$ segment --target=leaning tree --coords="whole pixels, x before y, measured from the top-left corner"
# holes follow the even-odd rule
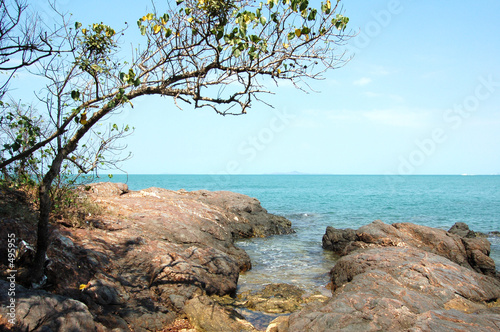
[[[43,64],[40,74],[49,80],[43,100],[50,126],[45,135],[21,153],[13,153],[11,158],[0,163],[0,168],[19,160],[48,145],[52,147],[51,160],[39,185],[40,213],[38,224],[37,247],[32,276],[37,281],[43,277],[46,252],[50,243],[48,229],[51,206],[50,189],[65,163],[73,163],[81,172],[91,169],[103,161],[99,148],[92,158],[82,158],[81,149],[88,138],[97,133],[95,125],[119,111],[123,107],[133,107],[132,101],[140,96],[155,95],[171,97],[176,104],[181,101],[197,108],[209,108],[221,115],[243,115],[254,103],[262,101],[262,95],[271,92],[265,87],[269,81],[290,81],[297,89],[307,87],[307,79],[321,79],[324,72],[341,66],[348,60],[340,49],[347,37],[345,30],[348,19],[340,13],[339,1],[332,3],[328,0],[317,6],[311,6],[308,0],[269,0],[262,2],[247,0],[178,0],[168,2],[164,11],[157,10],[138,19],[137,26],[144,38],[143,44],[128,61],[118,61],[123,56],[116,41],[124,35],[101,23],[85,27],[78,23],[66,26],[66,34],[60,37],[72,52],[53,59]],[[106,146],[106,139],[97,139],[98,146]],[[110,131],[124,132],[124,128],[113,126]]]

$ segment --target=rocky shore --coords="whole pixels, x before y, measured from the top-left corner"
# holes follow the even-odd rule
[[[235,313],[213,302],[208,295],[235,296],[239,273],[251,269],[251,260],[245,252],[234,245],[234,240],[247,237],[287,234],[293,232],[290,220],[267,213],[258,200],[247,196],[230,192],[177,191],[155,188],[132,192],[123,184],[99,183],[82,188],[82,195],[88,195],[104,207],[106,212],[97,218],[88,220],[92,227],[76,228],[55,225],[52,230],[53,243],[48,253],[47,281],[46,290],[31,291],[17,284],[17,302],[16,315],[23,328],[29,331],[123,331],[146,331],[177,330],[178,320],[188,318],[194,326],[203,329],[202,306],[220,314],[218,322],[225,325],[229,322],[247,327],[252,325],[231,317]],[[34,243],[33,229],[14,220],[2,220],[1,240],[7,239],[7,234],[16,233],[18,242]],[[0,303],[8,303],[8,283],[2,280],[0,284]],[[4,319],[8,311],[2,305],[0,313]]]
[[[490,245],[486,239],[469,230],[466,224],[457,224],[448,231],[406,223],[386,224],[379,220],[355,230],[341,230],[328,227],[323,238],[323,248],[336,252],[341,257],[330,272],[333,297],[322,303],[314,303],[291,315],[276,322],[275,331],[451,331],[498,331],[500,327],[500,283],[493,260],[489,257]]]
[[[266,212],[257,199],[231,192],[177,191],[155,188],[131,192],[124,184],[98,183],[81,189],[81,194],[90,197],[102,206],[105,212],[97,217],[87,216],[90,227],[76,228],[59,223],[52,227],[53,243],[48,253],[47,282],[43,290],[33,290],[16,285],[16,314],[19,324],[12,328],[7,322],[10,284],[2,279],[0,283],[0,328],[27,331],[261,331],[277,332],[294,331],[498,331],[500,327],[500,279],[491,258],[489,241],[463,224],[457,224],[448,231],[405,223],[388,225],[378,220],[357,230],[328,228],[323,238],[323,249],[335,252],[340,258],[330,272],[332,296],[308,294],[296,286],[288,284],[264,285],[261,291],[236,294],[239,274],[251,268],[251,261],[246,253],[233,244],[236,239],[293,233],[289,220]],[[21,267],[29,258],[34,241],[33,226],[2,217],[0,248],[6,247],[7,234],[15,232],[18,245],[24,248],[16,263]],[[265,312],[278,317],[268,326],[253,326],[243,316],[241,310]],[[2,270],[7,265],[2,251]]]

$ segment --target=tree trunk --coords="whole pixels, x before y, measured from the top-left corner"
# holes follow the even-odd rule
[[[50,190],[53,182],[59,173],[63,162],[65,153],[61,150],[54,160],[49,170],[45,175],[41,183],[40,183],[38,192],[40,204],[39,211],[39,216],[37,232],[37,241],[35,258],[31,270],[30,278],[32,283],[37,283],[43,280],[46,258],[46,254],[50,243],[49,224],[52,207],[52,200],[50,194]]]
[[[40,209],[37,232],[37,242],[35,258],[33,263],[31,277],[31,282],[40,282],[44,275],[44,270],[46,258],[46,254],[49,244],[49,218],[52,207],[52,203],[50,195],[50,183],[48,187],[43,180],[38,189]]]

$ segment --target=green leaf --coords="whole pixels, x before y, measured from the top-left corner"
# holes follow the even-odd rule
[[[234,48],[233,54],[235,57],[239,57],[241,55],[241,51],[237,48],[235,50]]]
[[[301,12],[307,9],[309,4],[308,1],[309,0],[305,0],[301,2],[299,10]]]
[[[260,23],[263,25],[265,25],[267,21],[267,19],[263,16],[261,16],[260,19]]]
[[[217,41],[218,41],[223,38],[224,34],[224,32],[222,31],[217,31],[216,36]]]
[[[293,31],[289,33],[288,36],[288,40],[291,40],[295,38],[295,31],[294,33]]]
[[[71,96],[73,100],[78,101],[80,98],[80,94],[78,90],[75,90],[71,91]]]
[[[251,35],[250,38],[250,39],[253,43],[257,43],[262,39],[260,38],[259,37],[255,35]]]
[[[165,38],[169,38],[172,34],[172,30],[169,28],[167,28],[165,34]]]
[[[317,11],[316,9],[312,9],[310,13],[309,12],[308,20],[310,21],[314,21],[316,19]]]
[[[129,75],[125,73],[121,72],[120,74],[120,78],[122,82],[127,82],[129,79]]]
[[[75,29],[78,29],[76,30],[80,29],[80,28],[82,25],[83,24],[79,22],[75,22]]]

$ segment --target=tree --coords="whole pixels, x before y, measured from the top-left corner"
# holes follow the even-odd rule
[[[8,88],[9,83],[16,71],[24,67],[28,67],[45,58],[49,57],[58,52],[54,47],[50,40],[53,34],[46,31],[40,26],[37,17],[32,17],[29,19],[25,16],[28,6],[26,0],[0,0],[0,72],[3,72],[7,77],[3,83],[0,83],[0,101]]]
[[[121,55],[118,40],[124,32],[119,33],[102,23],[84,27],[78,22],[72,27],[65,25],[64,47],[74,52],[43,63],[40,74],[48,79],[45,96],[40,98],[46,106],[51,130],[28,149],[0,163],[2,168],[49,144],[53,150],[50,162],[39,185],[40,215],[38,223],[37,250],[32,276],[35,281],[42,278],[46,252],[50,242],[48,228],[51,207],[50,188],[65,163],[74,163],[81,170],[87,169],[90,162],[79,155],[82,141],[96,133],[97,124],[124,107],[133,107],[132,100],[143,96],[156,95],[171,97],[180,108],[180,101],[198,108],[207,107],[222,115],[243,115],[256,102],[262,101],[261,96],[272,92],[264,87],[267,81],[291,81],[298,89],[305,89],[306,79],[320,79],[325,71],[336,68],[346,62],[344,53],[338,51],[337,46],[342,45],[347,37],[345,29],[349,19],[339,13],[339,0],[333,4],[328,0],[317,8],[309,7],[309,0],[268,0],[264,2],[245,0],[178,0],[174,3],[168,2],[164,12],[147,13],[136,22],[146,44],[136,51],[132,60],[124,62],[118,60]],[[96,165],[103,161],[104,156],[97,154],[93,160]],[[120,133],[127,129],[114,127]]]

